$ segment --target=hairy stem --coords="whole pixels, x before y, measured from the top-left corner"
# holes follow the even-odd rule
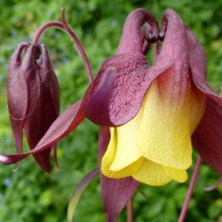
[[[188,190],[183,206],[183,207],[180,214],[178,221],[179,222],[184,222],[188,208],[189,203],[191,198],[194,187],[197,179],[198,173],[202,159],[200,156],[199,156],[196,162],[193,174],[191,180]]]

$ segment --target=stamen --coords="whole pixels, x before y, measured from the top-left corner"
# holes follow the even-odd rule
[[[190,183],[188,190],[183,206],[179,217],[178,222],[184,222],[188,208],[189,203],[191,198],[194,187],[197,179],[198,173],[202,159],[200,156],[199,156],[196,162],[196,163],[193,173]]]

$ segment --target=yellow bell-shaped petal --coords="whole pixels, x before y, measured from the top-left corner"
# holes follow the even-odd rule
[[[161,166],[161,165],[151,161],[147,160],[145,160],[143,166],[136,173],[132,175],[134,179],[138,181],[149,185],[156,186],[160,186],[166,184],[172,180],[172,178],[166,174],[166,173]]]
[[[203,94],[193,88],[191,80],[184,84],[182,90],[178,87],[172,90],[173,85],[161,77],[153,83],[146,94],[140,110],[136,116],[130,121],[122,126],[111,129],[111,139],[106,152],[102,160],[102,171],[107,177],[120,178],[126,176],[132,176],[137,180],[144,183],[152,185],[162,185],[167,183],[172,180],[180,182],[185,182],[188,176],[186,170],[192,165],[192,151],[191,136],[198,124],[203,114],[205,106],[205,98]]]
[[[117,135],[117,130],[116,128],[112,128],[110,129],[111,135],[111,139],[107,150],[105,154],[102,159],[101,169],[104,175],[111,178],[121,178],[129,176],[136,172],[142,167],[143,163],[143,158],[140,158],[132,163],[127,165],[120,170],[116,171],[112,170],[111,166],[116,155],[118,145],[117,140],[118,142]]]

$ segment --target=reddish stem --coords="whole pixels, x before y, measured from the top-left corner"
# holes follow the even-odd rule
[[[54,28],[56,27],[61,29],[64,30],[63,25],[63,23],[56,21],[50,21],[52,22],[48,22],[39,27],[39,28],[34,35],[32,42],[32,44],[37,45],[42,34],[46,29],[50,28]]]
[[[90,83],[91,82],[93,81],[93,77],[91,69],[87,56],[81,43],[77,36],[70,26],[68,24],[65,17],[65,11],[63,8],[61,14],[61,19],[64,26],[64,28],[70,35],[76,45],[76,48],[78,52],[82,58],[83,62],[84,62],[85,68],[87,72]]]
[[[198,173],[202,159],[200,156],[199,156],[196,162],[193,174],[191,180],[188,190],[183,206],[183,207],[180,214],[178,221],[179,222],[184,222],[188,208],[189,203],[191,198],[194,187],[197,179]]]
[[[83,61],[87,74],[90,83],[91,82],[93,81],[93,77],[90,65],[86,54],[82,45],[80,41],[73,30],[72,29],[68,24],[65,17],[65,10],[63,9],[62,8],[61,17],[62,22],[53,21],[43,24],[36,32],[33,38],[32,44],[38,44],[40,38],[44,31],[48,29],[48,28],[52,28],[55,27],[61,29],[70,35],[72,39],[76,46],[77,51],[81,57]]]
[[[133,214],[133,197],[128,201],[127,206],[127,222],[133,222],[134,221]]]

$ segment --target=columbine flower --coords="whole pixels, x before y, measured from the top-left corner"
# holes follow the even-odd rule
[[[18,153],[21,153],[22,149],[22,133],[24,129],[30,149],[33,149],[59,114],[59,89],[57,80],[51,65],[48,53],[44,45],[31,45],[28,43],[21,43],[17,48],[11,57],[8,74],[7,97],[11,123],[15,142]],[[50,169],[50,149],[34,154],[35,159],[44,170],[49,171]],[[24,53],[24,58],[21,57]]]
[[[111,179],[115,184],[110,181],[102,185],[102,191],[104,204],[108,217],[113,218],[109,221],[115,221],[123,205],[115,206],[114,202],[121,203],[120,198],[116,201],[113,190],[119,195],[125,189],[129,189],[127,195],[123,195],[123,204],[127,202],[134,192],[132,188],[136,189],[136,183],[127,187],[127,179],[133,178],[137,181],[152,185],[162,185],[174,180],[181,182],[187,181],[187,170],[192,164],[192,144],[204,160],[217,172],[222,176],[222,152],[220,151],[222,143],[222,137],[220,132],[222,120],[222,101],[209,86],[206,80],[206,60],[204,51],[190,30],[173,10],[166,11],[162,21],[162,32],[159,32],[159,37],[164,39],[160,50],[156,49],[157,53],[153,66],[148,65],[145,55],[150,42],[155,41],[157,37],[155,22],[146,11],[139,9],[130,14],[126,22],[120,44],[116,55],[108,59],[103,65],[92,87],[86,111],[87,116],[94,122],[103,126],[110,127],[110,140],[105,144],[100,144],[101,171],[106,177],[101,177],[102,181],[106,181],[107,177],[112,178],[125,178],[125,181]],[[141,36],[141,25],[145,22],[149,23],[151,32],[147,34],[148,42],[143,42]],[[107,137],[108,131],[100,133],[100,138]]]
[[[206,60],[204,51],[190,30],[173,10],[166,10],[162,23],[162,31],[160,32],[156,21],[153,16],[143,9],[139,9],[132,12],[128,17],[125,24],[122,37],[116,55],[106,60],[102,66],[96,78],[90,85],[85,94],[83,100],[73,105],[57,118],[35,148],[28,153],[15,155],[0,156],[0,162],[6,164],[15,163],[30,154],[36,154],[47,149],[72,131],[87,117],[95,123],[102,126],[99,139],[99,156],[101,164],[101,187],[105,211],[109,222],[115,221],[119,213],[133,194],[140,182],[152,185],[162,185],[174,180],[182,183],[187,180],[187,170],[192,164],[192,144],[204,160],[217,172],[222,176],[222,154],[220,150],[222,145],[221,127],[222,119],[222,99],[215,94],[206,81]],[[156,57],[153,65],[149,65],[146,58],[150,45],[155,42]],[[163,40],[161,48],[157,47],[160,43],[159,39]]]
[[[110,128],[111,138],[107,150],[102,159],[102,171],[107,177],[116,178],[123,178],[131,175],[135,180],[151,185],[162,185],[167,183],[172,180],[183,182],[187,180],[187,174],[186,170],[191,166],[192,160],[192,149],[191,136],[196,129],[203,115],[206,105],[207,96],[205,91],[200,89],[194,81],[196,75],[195,70],[196,67],[203,69],[201,75],[205,75],[204,64],[205,66],[204,56],[199,46],[191,33],[176,13],[171,10],[167,10],[164,16],[162,24],[165,35],[160,52],[159,51],[152,67],[147,64],[140,35],[141,24],[149,20],[146,12],[142,10],[136,10],[127,19],[120,44],[116,56],[109,59],[104,63],[93,87],[87,110],[87,114],[91,120],[102,125],[113,126]],[[190,61],[190,57],[200,52],[200,59],[204,60],[194,66]],[[96,114],[96,109],[104,111],[99,115]],[[152,37],[157,38],[156,33],[153,29]],[[106,98],[103,101],[100,97]],[[195,44],[193,48],[191,44]]]

